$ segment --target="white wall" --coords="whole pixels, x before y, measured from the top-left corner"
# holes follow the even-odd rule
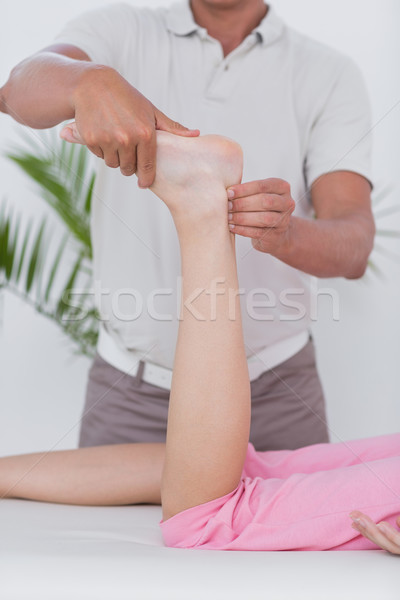
[[[315,328],[319,365],[327,396],[328,418],[332,441],[399,431],[400,404],[398,390],[400,386],[400,320],[397,313],[400,302],[400,266],[386,257],[376,255],[375,259],[385,274],[384,282],[372,276],[366,281],[324,280],[321,285],[337,288],[340,298],[340,320],[334,323],[330,318],[329,304],[321,300],[320,320]],[[6,292],[2,311],[3,323],[0,329],[0,455],[48,449],[62,449],[76,446],[89,361],[71,356],[71,347],[56,327]],[[399,203],[400,176],[398,167],[400,120],[400,90],[399,66],[400,45],[396,28],[400,15],[400,5],[394,0],[381,0],[379,6],[372,0],[339,0],[322,2],[314,0],[275,0],[276,11],[292,26],[353,56],[364,72],[371,97],[375,128],[374,170],[377,187],[390,183],[394,186],[387,204]],[[53,36],[67,19],[87,9],[105,4],[96,0],[71,0],[67,3],[20,0],[2,2],[2,16],[0,22],[0,85],[5,81],[12,66],[31,53],[51,42]],[[29,182],[4,158],[0,156],[0,198],[6,197],[29,214],[37,215],[45,211],[43,204],[35,195]],[[19,127],[3,114],[0,118],[0,154],[17,139],[16,132]],[[400,215],[378,221],[378,227],[400,228]],[[382,238],[384,247],[400,257],[400,242]],[[146,6],[156,6],[167,2],[146,0]],[[133,4],[144,5],[137,0]]]

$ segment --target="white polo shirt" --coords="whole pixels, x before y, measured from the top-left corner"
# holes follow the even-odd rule
[[[357,66],[346,56],[289,28],[270,6],[266,18],[224,59],[221,45],[193,20],[189,0],[152,10],[117,3],[88,12],[68,23],[55,40],[80,47],[95,62],[113,67],[167,116],[204,134],[214,133],[230,137],[241,144],[244,154],[243,182],[275,177],[289,181],[296,206],[294,215],[310,219],[312,211],[308,190],[313,181],[323,173],[338,170],[355,171],[370,180],[370,109],[364,82]],[[102,321],[98,351],[106,360],[125,372],[140,358],[172,369],[179,322],[180,274],[180,251],[174,224],[167,208],[151,191],[138,189],[136,176],[123,177],[119,170],[106,167],[103,161],[97,158],[98,170],[93,199],[91,229],[93,246],[96,301]],[[236,235],[236,246],[244,335],[251,379],[291,357],[306,344],[309,334],[315,279],[252,247],[250,239]]]

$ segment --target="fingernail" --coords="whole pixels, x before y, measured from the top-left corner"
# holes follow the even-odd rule
[[[77,140],[78,139],[75,134],[73,129],[71,128],[67,128],[66,131],[69,138],[73,140]]]
[[[233,218],[233,217],[232,213],[228,213],[228,219],[230,222]]]
[[[358,525],[364,528],[368,527],[367,526],[367,523],[361,518],[357,517],[351,517],[354,522]]]
[[[234,198],[235,192],[234,194],[234,190],[230,189],[228,191],[228,198]]]
[[[382,532],[386,534],[387,532],[388,534],[388,529],[385,524],[382,523],[378,523],[380,524],[377,524],[377,528]]]
[[[233,202],[229,201],[228,202],[228,210],[232,210],[233,208]]]
[[[235,225],[233,224],[229,224],[229,229],[232,230],[234,229]]]

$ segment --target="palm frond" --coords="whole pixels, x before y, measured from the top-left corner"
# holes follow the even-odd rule
[[[32,219],[30,219],[27,225],[19,256],[19,260],[17,262],[18,265],[16,273],[14,275],[14,279],[17,283],[21,275],[23,265],[24,265],[25,256],[32,227]],[[16,247],[15,250],[16,253]]]
[[[5,213],[6,210],[5,203],[1,206],[0,219],[0,273],[2,276],[2,278],[5,277],[5,267],[7,259],[8,246],[9,226],[9,220],[6,218]]]
[[[89,186],[88,184],[84,205],[84,211],[89,215],[90,215],[92,202],[93,190],[96,178],[95,173],[93,173],[90,179]]]
[[[68,143],[57,136],[55,130],[48,133],[49,142],[44,138],[23,135],[27,145],[26,149],[16,148],[9,150],[5,155],[23,170],[22,171],[32,179],[40,189],[42,197],[52,209],[56,212],[77,242],[79,247],[79,252],[83,250],[86,257],[91,259],[92,253],[90,235],[90,210],[95,178],[94,168],[90,167],[88,157],[89,153],[86,147]]]
[[[59,218],[66,231],[54,251],[46,218],[38,222],[35,218],[26,219],[6,206],[5,202],[0,203],[0,288],[4,286],[30,304],[41,314],[57,323],[67,338],[73,342],[76,352],[90,356],[94,356],[97,341],[99,317],[90,294],[84,294],[77,304],[71,302],[72,293],[78,281],[86,291],[92,279],[91,257],[92,253],[90,234],[90,216],[95,178],[95,173],[89,159],[90,154],[86,147],[67,143],[59,137],[57,127],[49,130],[34,134],[25,129],[20,130],[22,144],[10,149],[6,154],[35,184],[42,198]],[[69,269],[68,274],[62,286],[60,273]]]
[[[61,320],[74,313],[75,306],[70,304],[69,300],[71,291],[72,291],[78,275],[83,258],[81,253],[73,265],[72,269],[68,278],[65,284],[56,307],[56,314],[57,318]]]
[[[36,286],[39,287],[40,276],[42,271],[44,250],[43,245],[43,236],[46,224],[46,218],[44,218],[39,226],[38,231],[33,244],[28,265],[25,284],[25,288],[27,295],[31,291],[32,285],[35,279]]]
[[[62,183],[58,174],[54,172],[54,165],[45,159],[40,159],[31,155],[18,155],[10,153],[6,156],[16,164],[39,185],[42,191],[42,197],[60,217],[71,233],[76,239],[86,250],[86,255],[91,257],[91,248],[88,216],[80,210],[78,198],[73,203],[71,193],[67,186]]]
[[[5,287],[35,308],[38,312],[58,324],[66,335],[73,341],[78,353],[94,356],[98,332],[98,318],[90,296],[84,298],[85,305],[72,306],[66,300],[77,281],[81,280],[88,285],[92,277],[91,268],[83,251],[78,255],[60,293],[55,283],[56,277],[61,267],[65,269],[71,250],[69,246],[70,234],[66,232],[56,250],[54,260],[49,259],[55,254],[51,251],[51,236],[48,232],[47,216],[38,223],[31,219],[22,227],[23,219],[21,214],[7,208],[4,202],[0,204],[0,287]],[[77,311],[83,311],[83,307],[85,312],[83,320],[73,322]]]
[[[17,264],[15,260],[16,252],[16,245],[20,228],[21,220],[21,215],[17,215],[15,222],[14,230],[11,235],[10,244],[7,250],[7,254],[5,267],[6,273],[6,278],[9,279],[12,273],[15,269]]]
[[[46,288],[44,294],[44,301],[47,303],[49,299],[50,293],[56,274],[59,265],[65,249],[68,238],[68,234],[65,234],[63,237],[56,254],[55,259],[52,265],[49,276]]]

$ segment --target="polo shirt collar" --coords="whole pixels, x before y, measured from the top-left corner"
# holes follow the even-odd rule
[[[170,6],[166,15],[166,22],[168,30],[177,35],[185,36],[195,31],[200,29],[200,27],[195,21],[190,6],[190,0],[183,0],[183,1],[175,3]]]
[[[273,43],[281,37],[283,33],[285,25],[281,18],[277,14],[274,9],[270,4],[267,14],[260,23],[253,31],[258,33],[261,38],[262,45],[268,45]]]
[[[167,29],[178,36],[184,36],[198,30],[203,29],[195,21],[190,6],[190,0],[182,0],[171,5],[166,15],[166,21]],[[263,45],[268,45],[276,41],[282,35],[284,28],[284,23],[269,4],[269,9],[267,14],[257,27],[252,31],[258,34]]]

